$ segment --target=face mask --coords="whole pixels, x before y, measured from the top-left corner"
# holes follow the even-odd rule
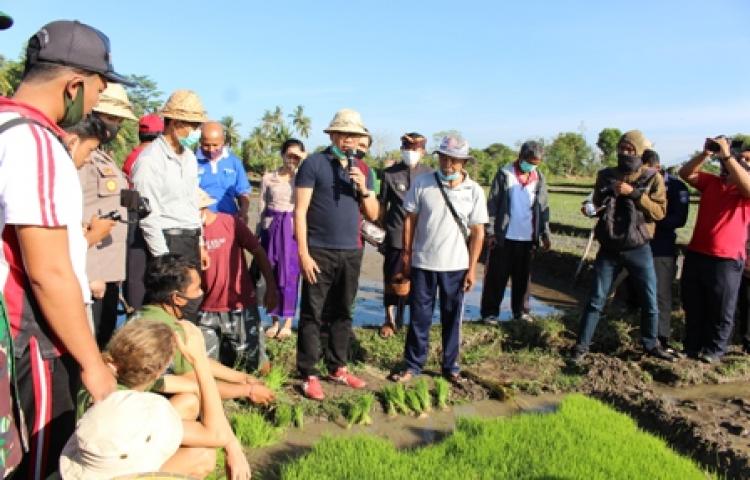
[[[354,151],[354,157],[359,160],[363,159],[366,155],[366,153],[364,150],[360,150],[358,149]]]
[[[200,129],[195,128],[185,137],[179,138],[179,143],[184,147],[191,150],[194,149],[199,142],[200,141],[201,133]]]
[[[409,167],[413,167],[419,162],[420,158],[420,154],[418,151],[410,150],[401,150],[401,156],[403,163]]]
[[[642,160],[640,156],[628,155],[620,153],[617,158],[618,158],[618,169],[623,173],[627,174],[632,173],[638,170],[642,165]]]
[[[118,134],[120,129],[120,125],[116,123],[103,120],[102,121],[107,131],[108,139],[103,143],[108,143],[112,141],[116,138]]]
[[[66,89],[63,95],[64,97],[64,107],[65,107],[63,119],[58,123],[60,127],[64,129],[69,128],[81,121],[84,117],[83,113],[84,99],[84,86],[82,82],[78,89],[75,99],[70,98]]]
[[[525,160],[521,160],[519,163],[519,167],[522,172],[527,174],[533,172],[537,167],[537,165],[532,164],[528,162]]]
[[[192,322],[196,322],[198,318],[198,314],[203,300],[203,295],[193,298],[189,298],[182,295],[178,293],[177,295],[188,302],[185,305],[178,307],[181,313],[182,319],[187,320]]]
[[[331,153],[340,160],[342,159],[346,159],[346,156],[344,152],[336,146],[334,144],[331,148]]]
[[[221,148],[210,152],[205,150],[206,149],[201,149],[205,157],[206,158],[212,161],[218,160],[217,159],[221,156],[223,152],[223,148]]]
[[[444,175],[441,170],[437,170],[438,175],[441,180],[441,181],[448,182],[453,181],[459,178],[461,173],[462,172],[456,172],[449,175]]]

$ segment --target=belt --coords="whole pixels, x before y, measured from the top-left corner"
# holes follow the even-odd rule
[[[194,229],[169,228],[171,229],[164,229],[162,234],[173,236],[185,236],[196,237],[200,236],[201,230],[197,228]]]

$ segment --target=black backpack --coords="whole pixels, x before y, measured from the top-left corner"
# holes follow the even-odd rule
[[[612,189],[611,184],[617,179],[610,175],[605,181],[605,188],[607,192],[602,204],[603,208],[600,213],[598,222],[595,227],[595,237],[600,243],[603,249],[610,251],[622,251],[636,248],[646,244],[651,240],[651,235],[646,227],[646,221],[644,213],[630,196],[616,195]],[[632,184],[633,188],[639,190],[645,195],[651,192],[654,187],[654,183],[657,173],[655,169],[649,169]]]

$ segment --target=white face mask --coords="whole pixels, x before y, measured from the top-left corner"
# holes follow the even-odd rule
[[[412,150],[401,150],[401,157],[404,164],[411,167],[417,164],[421,158],[420,152]]]

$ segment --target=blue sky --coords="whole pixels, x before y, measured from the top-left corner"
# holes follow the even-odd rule
[[[641,128],[652,141],[666,163],[680,162],[701,145],[705,135],[750,133],[750,60],[750,4],[747,0],[691,1],[475,1],[293,1],[281,2],[181,1],[0,1],[0,8],[15,17],[15,27],[2,33],[0,54],[15,59],[30,35],[46,22],[59,18],[78,19],[105,31],[112,43],[114,65],[118,71],[149,75],[165,93],[183,87],[199,92],[211,118],[232,115],[241,123],[243,135],[257,124],[264,110],[280,105],[287,113],[301,103],[312,120],[311,147],[327,142],[322,131],[338,108],[357,108],[378,142],[377,148],[397,148],[401,133],[416,130],[429,136],[443,129],[459,129],[473,146],[481,148],[495,141],[512,145],[531,137],[550,138],[562,131],[582,131],[593,146],[602,127]]]

